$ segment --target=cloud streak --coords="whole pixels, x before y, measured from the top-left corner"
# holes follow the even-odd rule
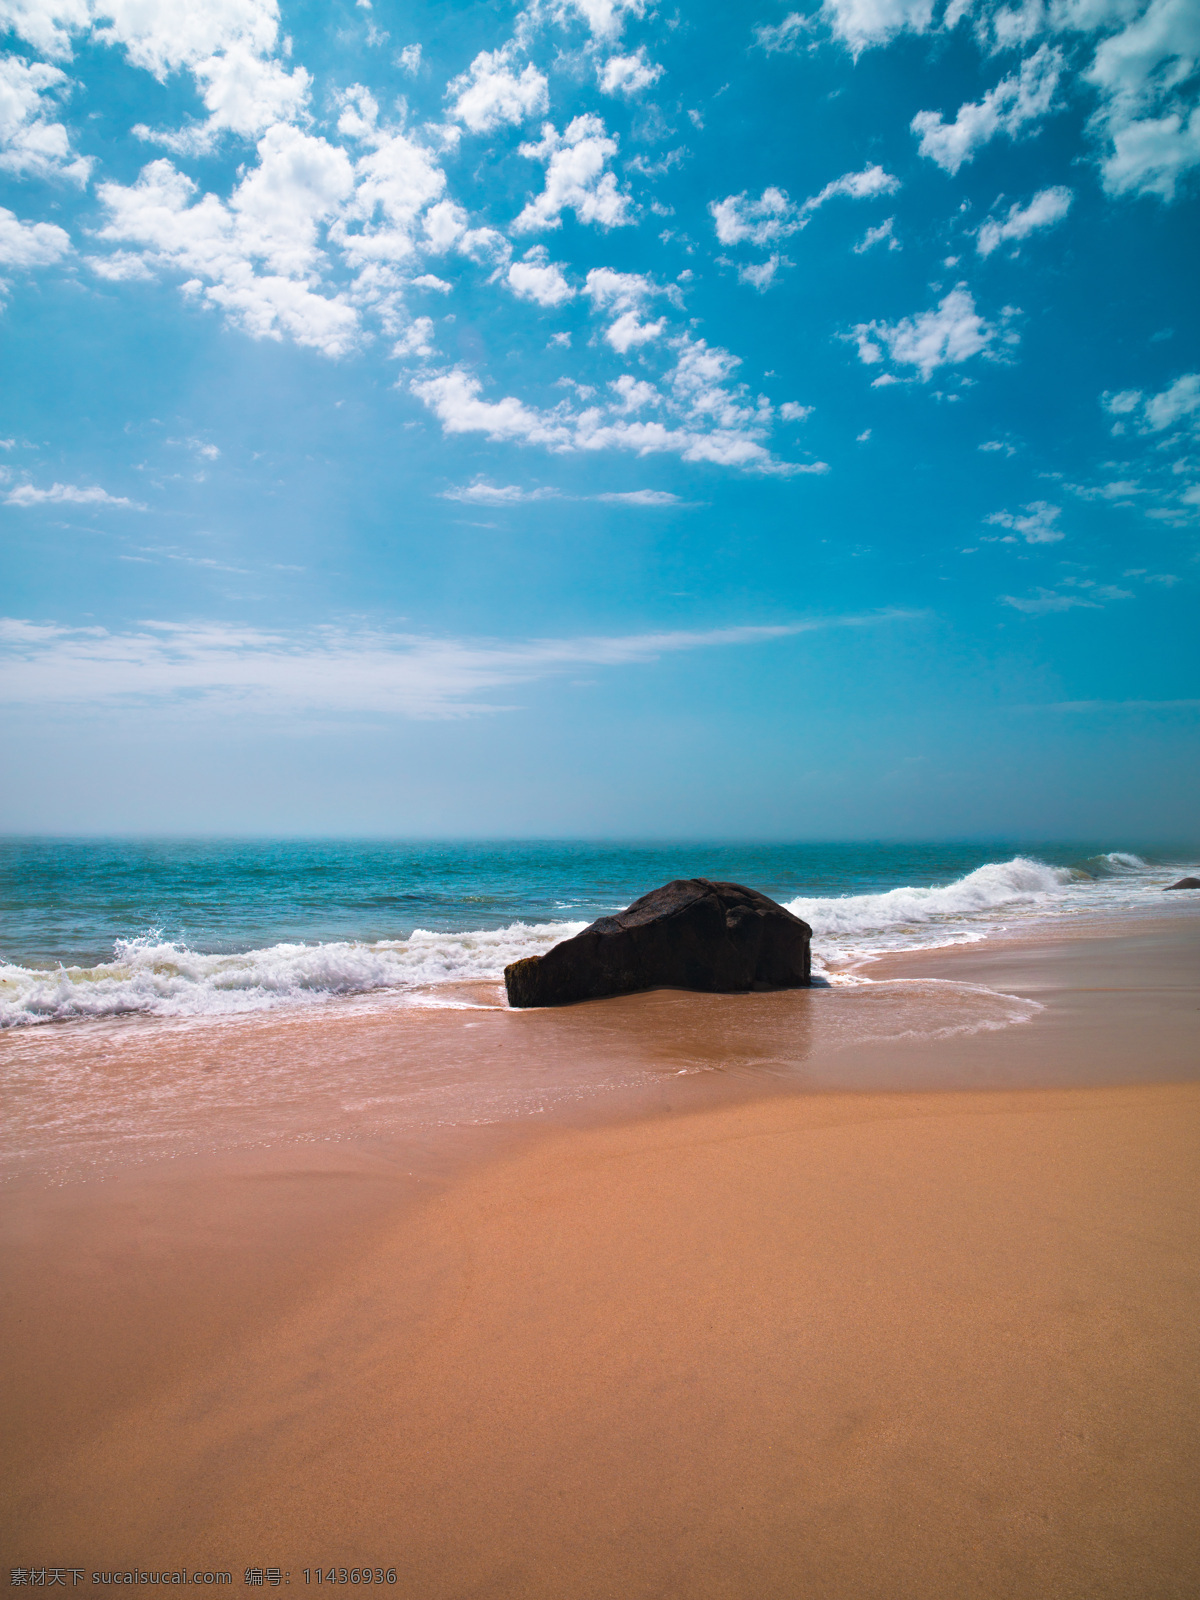
[[[777,624],[515,641],[426,637],[375,630],[328,627],[301,634],[245,629],[219,623],[176,624],[146,621],[135,631],[116,633],[100,628],[77,629],[0,618],[0,691],[9,706],[128,709],[167,707],[213,713],[269,715],[339,714],[446,720],[515,709],[481,696],[588,667],[646,666],[666,655],[709,649],[754,646],[822,630],[874,626],[915,615],[900,610],[869,614],[802,619]]]

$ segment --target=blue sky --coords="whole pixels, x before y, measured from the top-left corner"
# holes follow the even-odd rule
[[[1195,837],[1200,384],[1197,194],[1200,183],[1200,13],[1193,0],[829,1],[817,10],[611,0],[536,0],[532,6],[247,0],[0,0],[0,264],[5,382],[0,400],[0,658],[6,755],[0,827],[20,831],[230,831],[502,835]]]

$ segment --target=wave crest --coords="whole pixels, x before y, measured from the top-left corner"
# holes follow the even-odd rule
[[[281,944],[234,954],[205,954],[161,939],[158,935],[116,942],[113,961],[86,968],[40,969],[0,965],[0,1026],[140,1014],[180,1018],[228,1015],[381,990],[408,990],[455,981],[499,979],[507,963],[542,951],[586,926],[581,922],[527,925],[519,922],[503,929],[448,933],[418,929],[406,940],[365,943]]]

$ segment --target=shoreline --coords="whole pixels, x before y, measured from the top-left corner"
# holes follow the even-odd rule
[[[1200,1480],[1196,1192],[1200,1122],[1197,918],[1176,914],[1071,938],[999,941],[888,958],[891,979],[974,984],[988,971],[1043,1007],[1026,1023],[948,1036],[816,1044],[804,1079],[772,1077],[753,1062],[726,1074],[678,1076],[663,1063],[635,1106],[576,1124],[468,1131],[412,1160],[380,1140],[295,1144],[147,1164],[106,1183],[9,1185],[1,1240],[9,1364],[4,1559],[14,1565],[221,1567],[330,1564],[396,1566],[403,1595],[659,1595],[1102,1596],[1191,1594],[1200,1580],[1193,1491]],[[643,1046],[682,1014],[673,996],[574,1009],[641,1020]],[[588,1018],[551,1029],[558,1051],[601,1036]]]

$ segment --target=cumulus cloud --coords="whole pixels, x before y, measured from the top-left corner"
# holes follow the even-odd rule
[[[642,321],[642,309],[647,299],[669,291],[661,289],[652,279],[638,274],[620,273],[606,267],[589,271],[585,283],[584,292],[591,302],[593,310],[601,315],[617,315],[602,337],[620,354],[659,338],[667,328],[666,318],[659,318],[654,323]]]
[[[629,635],[497,641],[324,627],[304,632],[270,632],[215,623],[180,625],[146,621],[133,631],[114,633],[102,628],[75,629],[0,618],[0,688],[9,704],[62,708],[109,707],[135,710],[163,706],[194,715],[229,713],[295,716],[310,713],[390,715],[423,719],[444,719],[513,709],[481,698],[489,693],[587,667],[647,666],[663,655],[703,649],[762,645],[828,628],[879,626],[909,615],[896,611],[790,620],[775,624],[660,631]]]
[[[613,39],[619,36],[629,15],[638,18],[644,16],[646,0],[561,0],[558,9],[561,15],[572,11],[586,23],[595,38],[600,39]]]
[[[360,311],[368,311],[413,354],[430,353],[424,323],[411,324],[403,302],[405,281],[396,268],[419,247],[453,246],[468,254],[487,242],[467,228],[464,214],[444,200],[445,175],[426,149],[399,129],[380,124],[377,102],[360,84],[342,93],[338,131],[359,153],[285,123],[274,124],[257,143],[258,163],[244,171],[227,202],[210,193],[199,197],[193,181],[164,159],[149,164],[133,185],[103,184],[98,191],[110,218],[97,237],[123,245],[139,245],[143,267],[184,273],[184,291],[225,312],[230,321],[255,337],[290,338],[337,357],[360,337]],[[104,276],[119,279],[138,275],[129,250],[90,263]],[[328,284],[334,248],[355,274],[351,282],[334,289]]]
[[[917,367],[923,382],[940,366],[958,364],[977,355],[995,356],[1001,348],[1016,342],[1017,335],[980,317],[966,284],[960,283],[938,303],[937,308],[889,325],[878,321],[857,325],[853,331],[861,361],[871,366],[889,358],[894,364]]]
[[[618,150],[618,139],[607,134],[603,120],[589,113],[572,119],[561,136],[550,122],[543,125],[541,142],[520,145],[521,155],[546,163],[545,190],[525,206],[512,225],[512,232],[519,233],[560,227],[562,210],[572,210],[580,222],[593,223],[607,229],[631,223],[629,196],[618,189],[616,177],[606,166]]]
[[[515,46],[511,43],[499,51],[478,53],[468,70],[448,84],[447,97],[453,97],[450,115],[465,124],[474,133],[488,133],[503,124],[518,124],[530,117],[544,112],[549,104],[547,79],[530,62],[519,73],[514,70]]]
[[[954,175],[964,163],[971,161],[981,147],[1000,134],[1015,138],[1027,124],[1039,122],[1052,109],[1064,61],[1061,51],[1044,44],[1021,64],[1019,71],[1004,78],[978,102],[961,105],[953,122],[945,123],[940,113],[922,110],[913,117],[910,129],[920,137],[919,153]]]
[[[903,31],[923,32],[930,26],[933,12],[933,0],[825,0],[821,14],[835,36],[841,39],[856,56],[866,47],[885,43]]]
[[[63,228],[51,224],[23,222],[7,209],[0,206],[0,266],[27,268],[51,264],[60,259],[71,250],[70,238]]]
[[[1132,8],[1118,16],[1124,27],[1102,38],[1084,77],[1102,96],[1095,124],[1110,146],[1101,168],[1105,188],[1111,193],[1154,193],[1167,200],[1174,198],[1181,176],[1200,163],[1200,108],[1197,104],[1194,80],[1200,60],[1200,19],[1191,0],[1153,0],[1139,14]]]
[[[784,190],[772,186],[765,189],[756,201],[743,192],[709,204],[719,242],[727,246],[747,243],[759,246],[765,246],[793,234],[803,225],[794,206]]]
[[[857,172],[846,173],[828,183],[817,193],[798,205],[792,202],[785,191],[773,186],[764,190],[758,199],[753,199],[745,192],[709,204],[719,242],[725,246],[748,245],[768,247],[800,230],[817,210],[836,197],[866,199],[895,192],[900,181],[877,164]],[[739,269],[739,278],[761,290],[768,286],[784,259],[777,256],[759,267]]]
[[[557,452],[620,450],[638,454],[673,453],[688,461],[702,461],[779,475],[828,472],[823,461],[802,465],[777,461],[763,441],[771,425],[771,406],[762,396],[753,401],[743,386],[731,381],[740,360],[727,351],[684,334],[674,341],[676,359],[658,387],[657,402],[669,420],[632,420],[630,411],[644,408],[651,396],[631,385],[614,384],[615,399],[607,405],[591,404],[576,410],[566,401],[551,409],[532,408],[512,395],[493,401],[484,398],[481,379],[461,368],[412,382],[412,391],[434,414],[447,434],[481,433],[493,440],[538,445]]]
[[[877,164],[856,172],[846,173],[826,184],[822,190],[805,201],[801,209],[801,215],[809,215],[835,197],[842,196],[854,199],[868,199],[880,195],[894,193],[900,186],[900,181]]]
[[[392,350],[392,356],[400,359],[411,358],[425,360],[434,354],[432,319],[427,316],[422,316],[414,319],[404,331]]]
[[[791,264],[788,258],[778,253],[774,253],[763,262],[738,265],[737,273],[739,281],[748,285],[761,293],[765,292],[774,281],[780,268]]]
[[[803,422],[816,409],[810,405],[805,405],[795,402],[784,402],[780,407],[780,416],[784,421]]]
[[[1137,390],[1104,393],[1100,401],[1106,411],[1119,419],[1127,418],[1143,433],[1161,432],[1182,423],[1194,427],[1200,426],[1200,373],[1189,373],[1181,376],[1161,392],[1148,396]],[[1114,427],[1114,432],[1124,431],[1124,421],[1120,420]]]
[[[225,132],[246,139],[256,137],[274,124],[295,120],[306,110],[312,79],[302,66],[288,72],[279,61],[261,55],[244,44],[233,44],[219,54],[191,63],[190,70],[209,114],[206,119],[175,130],[153,129],[141,123],[132,130],[140,137],[182,154],[201,154],[210,151]]]
[[[184,290],[221,309],[238,325],[255,337],[289,337],[335,356],[349,348],[357,336],[358,315],[343,295],[318,293],[322,256],[318,246],[319,226],[336,215],[354,189],[354,171],[344,150],[282,124],[268,132],[259,143],[259,164],[240,181],[227,205],[211,193],[195,201],[196,185],[164,158],[149,164],[133,185],[103,184],[98,191],[110,217],[99,238],[140,245],[154,265],[188,274]]]
[[[980,227],[976,236],[976,247],[979,254],[986,257],[1003,243],[1022,240],[1034,232],[1055,225],[1066,217],[1074,196],[1069,188],[1057,186],[1038,191],[1024,209],[1015,202],[1002,220],[989,219]]]
[[[597,66],[598,83],[602,92],[610,95],[619,94],[630,96],[653,84],[661,77],[663,70],[661,65],[646,61],[644,46],[631,55],[613,55]]]
[[[1063,532],[1057,525],[1061,512],[1061,508],[1043,501],[1036,501],[1025,505],[1019,513],[1002,511],[991,514],[986,519],[988,524],[1003,527],[1022,537],[1029,544],[1041,544],[1059,542],[1064,536]]]
[[[56,119],[58,108],[51,96],[65,93],[71,85],[63,70],[40,61],[31,63],[17,56],[0,57],[0,170],[21,176],[68,179],[82,187],[87,183],[93,162],[73,152],[66,125]]]
[[[558,265],[549,261],[546,247],[538,245],[526,252],[522,259],[509,265],[506,281],[516,296],[548,308],[557,306],[573,298],[576,292],[567,281]]]
[[[43,489],[28,483],[16,485],[5,492],[4,503],[15,507],[28,508],[45,505],[74,505],[107,506],[133,510],[146,510],[144,506],[125,497],[115,496],[96,486],[82,487],[57,482]]]

